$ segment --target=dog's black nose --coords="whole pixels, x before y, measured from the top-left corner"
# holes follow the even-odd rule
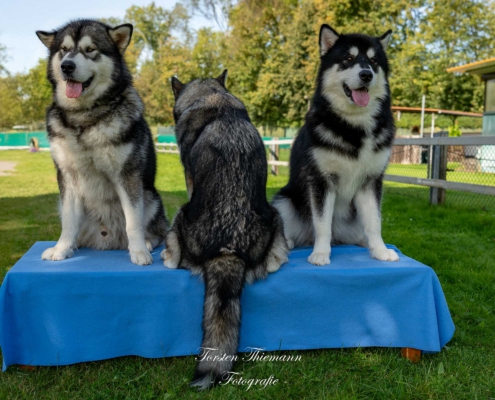
[[[72,61],[68,60],[66,60],[61,64],[61,68],[64,74],[69,74],[73,73],[76,68],[76,64]]]
[[[361,72],[360,70],[359,77],[360,77],[362,81],[366,82],[370,82],[372,80],[373,76],[373,74],[371,70],[362,70]]]

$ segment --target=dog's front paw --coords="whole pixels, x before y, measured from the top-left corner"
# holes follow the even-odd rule
[[[152,264],[153,260],[151,255],[149,251],[144,249],[142,250],[131,250],[130,253],[131,258],[131,262],[138,265],[147,265]]]
[[[57,247],[53,247],[45,250],[42,254],[42,259],[45,260],[59,261],[62,260],[72,257],[73,253],[73,250],[69,248],[67,249],[58,249]]]
[[[330,254],[328,253],[323,253],[313,252],[308,258],[308,262],[315,265],[325,265],[330,264]]]
[[[174,259],[174,258],[171,253],[168,249],[166,249],[161,252],[161,257],[164,261],[164,265],[168,268],[172,269],[176,269],[178,268],[178,264]]]
[[[282,260],[278,257],[271,257],[267,264],[267,272],[269,273],[273,273],[279,270],[282,264],[288,262],[288,257],[285,256]]]
[[[371,254],[372,258],[383,261],[399,261],[399,257],[397,253],[394,250],[385,248],[380,250],[371,251]]]
[[[290,239],[286,239],[287,245],[290,251],[291,250],[295,247],[295,245],[294,240]]]

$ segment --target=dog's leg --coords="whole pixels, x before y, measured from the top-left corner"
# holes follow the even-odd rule
[[[83,215],[83,207],[82,200],[78,194],[75,186],[75,182],[67,182],[64,179],[64,182],[59,182],[61,197],[60,213],[61,213],[62,230],[61,235],[55,247],[49,248],[44,251],[42,255],[42,260],[51,260],[55,261],[62,260],[69,258],[73,255],[73,251],[76,246],[76,242]],[[59,180],[64,178],[59,172]]]
[[[167,230],[168,223],[165,216],[165,212],[157,193],[155,195],[159,198],[150,197],[150,192],[145,192],[144,209],[144,220],[143,224],[146,226],[145,231],[146,246],[150,252],[161,243],[163,243]]]
[[[384,261],[398,261],[399,258],[395,250],[387,249],[381,235],[381,219],[379,202],[381,191],[381,180],[376,186],[375,191],[371,184],[367,185],[359,190],[356,194],[354,200],[358,217],[363,226],[365,235],[367,239],[368,245],[372,258]],[[380,193],[377,192],[378,189]]]
[[[168,232],[165,241],[166,245],[166,249],[161,252],[161,257],[164,261],[164,265],[168,268],[173,269],[177,269],[179,265],[181,257],[181,250],[178,238],[176,233],[172,230],[172,231]]]
[[[332,235],[332,220],[336,196],[336,192],[332,190],[325,190],[325,192],[317,195],[311,189],[309,190],[312,219],[315,236],[315,241],[312,254],[309,256],[308,261],[315,265],[321,265],[330,264],[331,241]]]
[[[161,252],[161,257],[164,261],[164,265],[169,268],[174,269],[178,268],[182,255],[180,246],[179,237],[179,225],[182,224],[183,208],[180,208],[174,220],[172,228],[167,234],[165,238],[165,244],[166,248]]]
[[[153,260],[145,242],[144,223],[144,204],[143,191],[139,180],[136,176],[131,182],[129,181],[125,187],[121,182],[116,185],[116,189],[124,212],[126,223],[126,231],[128,238],[131,261],[135,264],[142,265],[152,264]]]
[[[296,211],[293,206],[290,199],[280,196],[273,200],[272,204],[278,211],[283,222],[283,230],[287,245],[289,249],[293,249],[297,245],[301,245],[297,241],[298,237],[305,236],[300,232],[304,231],[304,227],[297,216]]]
[[[283,233],[283,222],[278,214],[274,219],[275,232],[275,236],[273,241],[272,246],[265,260],[266,269],[270,273],[276,272],[280,268],[282,264],[288,262],[288,255],[289,249],[285,237]]]
[[[153,237],[146,239],[145,244],[146,242],[146,246],[150,252],[156,247],[160,244],[161,239],[153,235]]]

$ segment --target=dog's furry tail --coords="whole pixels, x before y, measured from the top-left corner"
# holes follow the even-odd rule
[[[203,275],[206,287],[204,304],[203,329],[203,338],[201,351],[198,357],[198,364],[191,385],[201,390],[209,388],[227,379],[235,361],[238,346],[241,315],[240,298],[245,281],[246,269],[245,263],[237,256],[230,254],[219,256],[205,263]]]

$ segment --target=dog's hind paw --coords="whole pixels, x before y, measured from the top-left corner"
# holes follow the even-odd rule
[[[130,251],[131,262],[138,265],[147,265],[152,264],[153,260],[153,259],[149,251],[147,249],[145,250],[138,250]]]
[[[209,376],[211,375],[205,375],[204,377],[193,380],[190,384],[191,387],[195,388],[199,391],[202,391],[211,388],[215,385],[215,381]]]
[[[45,250],[42,254],[42,259],[45,260],[59,261],[62,260],[72,257],[73,253],[73,250],[69,248],[67,249],[57,249],[57,247],[53,247]]]
[[[176,269],[178,268],[178,264],[169,250],[166,249],[161,252],[161,257],[164,261],[164,265],[168,268],[172,269]]]
[[[371,257],[382,261],[399,261],[399,257],[397,253],[394,250],[385,248],[380,250],[371,251]]]
[[[226,372],[222,374],[219,374],[212,371],[206,372],[201,372],[196,370],[191,382],[190,386],[195,388],[201,391],[209,389],[214,387],[228,380],[231,373],[230,372]]]
[[[312,264],[322,266],[320,265],[325,265],[330,264],[330,254],[326,253],[319,253],[313,252],[308,258],[308,262]]]

